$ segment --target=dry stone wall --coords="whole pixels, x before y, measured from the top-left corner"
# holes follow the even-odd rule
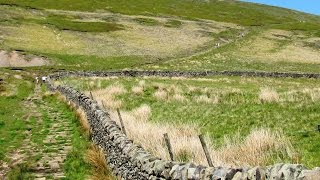
[[[124,71],[120,72],[67,72],[57,73],[50,75],[47,82],[48,88],[52,91],[58,91],[68,99],[76,104],[84,110],[87,116],[90,125],[92,141],[103,149],[108,164],[114,174],[123,179],[135,179],[139,180],[148,179],[173,179],[182,180],[187,179],[220,180],[234,180],[273,179],[277,180],[306,179],[320,179],[320,168],[309,170],[302,165],[296,164],[278,164],[266,167],[241,167],[237,168],[229,167],[208,167],[191,163],[181,163],[163,160],[154,156],[145,150],[140,146],[135,144],[132,140],[128,139],[117,124],[110,118],[109,114],[100,107],[97,102],[91,99],[84,94],[70,87],[64,86],[59,86],[55,87],[51,81],[57,79],[69,76],[168,76],[186,76],[191,77],[209,75],[211,73],[179,72],[137,71]],[[319,75],[303,75],[299,74],[294,77],[319,77]],[[274,74],[279,77],[292,77],[287,74]],[[257,74],[264,77],[269,74]]]
[[[320,73],[293,73],[271,72],[262,72],[240,71],[202,71],[204,72],[198,71],[91,71],[93,72],[88,71],[84,72],[78,71],[72,71],[70,72],[58,72],[50,75],[52,78],[57,79],[69,76],[88,77],[103,77],[114,76],[137,77],[149,76],[168,77],[195,77],[216,76],[220,75],[229,76],[235,76],[256,77],[262,77],[285,78],[320,78]]]

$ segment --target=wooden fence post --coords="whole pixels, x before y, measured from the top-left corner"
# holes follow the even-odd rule
[[[172,148],[169,137],[167,133],[166,134],[165,132],[164,137],[166,144],[169,154],[171,161],[174,161],[173,152],[172,153]]]
[[[203,149],[208,162],[208,165],[211,167],[213,167],[213,163],[210,156],[206,143],[202,134],[198,136],[200,137],[199,138]]]
[[[93,96],[91,91],[90,90],[90,95],[92,100],[94,100]]]
[[[106,109],[106,108],[102,99],[101,103],[104,109],[105,111]]]
[[[117,109],[117,111],[119,118],[121,126],[122,132],[126,135],[127,135],[126,132],[124,124],[122,119],[121,114],[119,109]]]

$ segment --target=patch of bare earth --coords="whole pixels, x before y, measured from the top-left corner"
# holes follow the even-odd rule
[[[41,57],[33,56],[28,57],[19,53],[16,51],[9,52],[1,50],[0,51],[0,67],[25,67],[38,66],[42,66],[50,64],[48,63],[50,62],[46,59]]]

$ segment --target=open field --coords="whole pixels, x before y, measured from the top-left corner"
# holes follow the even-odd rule
[[[131,129],[133,135],[144,128],[163,127],[162,133],[171,132],[170,127],[180,130],[186,134],[181,137],[189,137],[191,133],[194,139],[199,132],[206,133],[211,140],[213,152],[223,154],[223,148],[237,147],[242,140],[256,129],[270,129],[275,134],[283,132],[284,139],[288,138],[291,143],[279,145],[287,148],[272,153],[266,159],[249,161],[241,159],[243,155],[238,156],[233,154],[227,160],[220,157],[214,158],[228,164],[242,165],[248,163],[252,165],[263,165],[281,161],[302,163],[308,166],[319,166],[318,161],[319,133],[315,130],[319,122],[319,100],[320,94],[318,80],[312,79],[281,79],[266,78],[216,77],[200,79],[176,78],[157,78],[147,77],[145,78],[118,78],[68,79],[60,83],[67,84],[82,90],[91,91],[98,102],[103,101],[105,106],[112,111],[116,108],[122,109],[127,123],[131,128],[133,119],[139,122],[147,122],[143,127]],[[155,130],[145,130],[145,132],[158,132]],[[150,147],[151,151],[158,151],[153,149],[159,147]],[[142,140],[142,145],[149,140]],[[138,117],[145,114],[145,118]],[[152,137],[148,133],[146,137]],[[191,154],[190,159],[194,158]],[[117,117],[116,113],[113,117]]]

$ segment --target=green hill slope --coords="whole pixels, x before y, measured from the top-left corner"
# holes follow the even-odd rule
[[[22,53],[42,56],[48,58],[51,62],[50,68],[79,69],[116,69],[131,68],[206,70],[254,70],[317,72],[320,67],[319,55],[320,33],[320,17],[313,15],[286,9],[236,1],[166,0],[152,1],[140,0],[136,1],[130,0],[97,0],[93,1],[73,0],[42,1],[38,0],[0,0],[0,6],[2,13],[0,17],[0,49],[10,51],[17,50]],[[310,55],[304,57],[305,53]]]
[[[319,23],[320,21],[318,17],[286,9],[279,8],[249,3],[228,0],[224,1],[211,0],[211,1],[198,0],[194,1],[188,0],[153,0],[149,1],[141,0],[105,0],[107,1],[99,0],[94,1],[76,0],[48,0],[44,1],[40,0],[1,0],[0,4],[13,4],[28,7],[43,9],[77,10],[78,11],[91,11],[104,10],[121,13],[135,15],[135,14],[170,15],[180,16],[194,19],[195,18],[209,19],[217,21],[237,23],[237,24],[253,26],[276,24],[298,23],[303,20],[308,24],[308,28],[316,30],[320,27]],[[294,28],[305,28],[298,25],[298,24],[292,24]],[[289,28],[287,26],[282,28]]]

